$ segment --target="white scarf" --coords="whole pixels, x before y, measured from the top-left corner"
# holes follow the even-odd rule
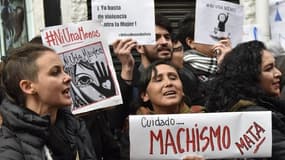
[[[183,58],[184,62],[188,63],[194,68],[198,70],[204,71],[204,72],[212,74],[216,72],[217,70],[217,62],[216,58],[208,57],[201,55],[202,54],[194,50],[189,50],[187,51],[186,51],[184,56]]]

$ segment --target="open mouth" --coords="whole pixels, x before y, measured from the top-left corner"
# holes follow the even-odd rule
[[[172,90],[170,91],[166,91],[163,95],[165,96],[169,96],[176,95],[176,91]]]
[[[63,92],[63,94],[68,95],[69,95],[70,91],[70,88],[66,88]]]
[[[278,88],[279,90],[280,86],[279,82],[275,82],[277,83],[273,83],[274,88]]]

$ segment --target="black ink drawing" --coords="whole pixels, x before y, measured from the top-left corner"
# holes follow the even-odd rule
[[[214,30],[210,35],[213,39],[218,41],[219,40],[226,38],[230,38],[230,33],[228,32],[226,32],[226,24],[229,18],[229,13],[225,14],[226,13],[219,13],[217,17],[218,23],[217,27],[214,27]]]
[[[116,93],[114,81],[111,74],[110,70],[106,62],[98,59],[92,63],[89,58],[88,60],[82,58],[72,65],[67,65],[64,70],[72,77],[71,88],[71,94],[73,101],[73,109],[74,109],[88,105],[102,100],[115,95]]]

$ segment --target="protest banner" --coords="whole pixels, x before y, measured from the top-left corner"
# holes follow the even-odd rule
[[[41,36],[43,40],[43,44],[54,49],[58,53],[64,64],[64,70],[72,77],[71,88],[71,94],[73,102],[72,111],[74,114],[78,114],[115,105],[122,103],[121,93],[114,68],[111,55],[107,43],[104,39],[103,35],[105,35],[100,24],[93,21],[87,21],[83,22],[47,27],[41,30]]]
[[[131,38],[135,40],[140,44],[155,44],[155,25],[154,4],[154,0],[143,0],[145,1],[137,0],[92,0],[92,19],[100,23],[104,28],[108,34],[107,40],[109,44],[113,43],[116,39],[120,39]]]
[[[131,159],[173,159],[182,159],[183,156],[197,154],[195,155],[200,155],[207,159],[230,158],[257,157],[271,157],[272,141],[271,111],[262,111],[260,112],[238,112],[216,113],[175,114],[153,115],[134,115],[129,117],[130,131],[130,155]]]
[[[196,2],[195,21],[195,30],[194,41],[198,43],[207,44],[211,44],[211,45],[215,44],[220,40],[224,38],[230,38],[232,43],[233,47],[242,41],[243,25],[243,7],[240,5],[234,3],[216,0],[200,0]]]

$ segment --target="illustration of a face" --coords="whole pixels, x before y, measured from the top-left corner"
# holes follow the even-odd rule
[[[226,15],[224,14],[219,14],[218,19],[219,21],[224,22],[226,19]]]
[[[71,75],[73,79],[72,80],[72,93],[74,102],[74,106],[77,107],[84,105],[90,104],[105,98],[105,96],[100,93],[96,90],[95,86],[98,86],[98,80],[94,72],[94,64],[92,63],[80,61],[80,62],[73,66]]]

